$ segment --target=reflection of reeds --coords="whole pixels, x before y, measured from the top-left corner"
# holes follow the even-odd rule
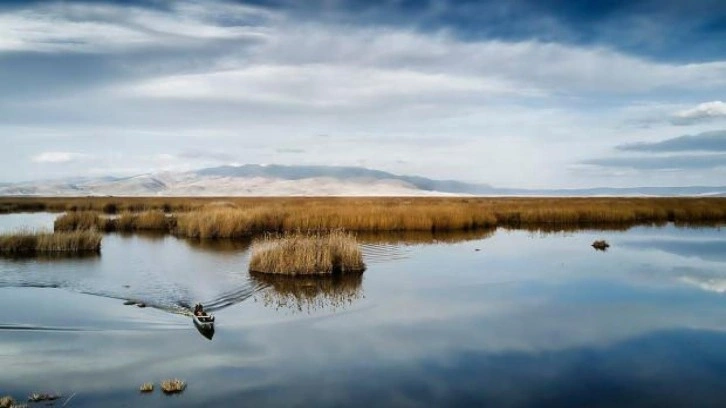
[[[241,238],[243,239],[225,240],[210,240],[188,239],[182,239],[191,249],[203,251],[208,251],[221,254],[225,253],[234,254],[238,254],[250,248],[252,240],[251,239]]]
[[[467,241],[485,239],[493,236],[496,231],[495,227],[486,229],[442,231],[438,232],[426,231],[403,231],[381,232],[360,232],[356,233],[356,237],[361,244],[402,244],[406,245],[427,244],[453,244]]]
[[[67,254],[91,252],[96,252],[100,251],[102,235],[94,230],[83,231],[79,230],[67,232],[59,232],[51,233],[22,230],[17,232],[0,235],[0,252],[7,254],[39,254],[62,253]]]
[[[327,233],[291,233],[279,237],[268,235],[253,242],[249,267],[251,271],[277,274],[300,275],[359,272],[365,269],[360,248],[354,235],[338,230]]]
[[[251,278],[259,285],[269,287],[262,294],[262,300],[266,306],[291,309],[299,311],[331,309],[336,310],[349,305],[354,301],[363,297],[362,288],[362,273],[357,273],[326,275],[316,275],[294,276],[267,274],[251,272]]]

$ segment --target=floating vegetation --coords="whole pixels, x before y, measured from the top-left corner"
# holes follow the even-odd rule
[[[27,230],[23,230],[12,233],[0,234],[0,253],[15,255],[51,254],[55,253],[74,254],[79,254],[91,252],[99,252],[101,247],[102,235],[95,231],[90,230],[84,231],[79,230],[66,232],[58,232],[52,233]]]
[[[154,384],[152,383],[148,382],[143,384],[139,387],[139,391],[142,393],[148,393],[153,392],[154,388]]]
[[[61,394],[47,393],[33,393],[28,396],[28,401],[30,402],[34,402],[53,401],[58,399],[61,398]]]
[[[597,240],[592,243],[592,247],[593,247],[597,250],[603,251],[607,250],[610,246],[608,242],[604,240]]]
[[[186,387],[186,382],[182,380],[174,378],[176,379],[168,379],[161,382],[161,387],[162,391],[166,394],[173,394],[180,393],[184,391]]]
[[[249,268],[253,272],[292,275],[307,275],[341,273],[362,272],[365,268],[363,261],[362,254],[355,236],[339,230],[328,233],[294,233],[278,236],[268,235],[253,242]]]

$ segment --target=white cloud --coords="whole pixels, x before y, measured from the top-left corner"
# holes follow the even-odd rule
[[[82,159],[87,157],[87,155],[80,153],[68,152],[53,151],[49,152],[45,152],[32,156],[31,160],[36,163],[51,163],[55,164],[62,163],[67,163]]]
[[[239,20],[243,18],[251,23],[246,25],[226,26],[214,22],[215,15],[205,10],[210,10],[199,3],[171,3],[175,7],[169,12],[125,6],[61,3],[42,4],[32,8],[0,13],[0,51],[79,52],[103,53],[155,46],[160,47],[176,47],[209,40],[256,40],[265,36],[265,29],[257,23],[274,18],[274,14],[264,10],[248,6],[238,5],[212,4],[220,13],[229,13]]]
[[[722,101],[712,101],[708,102],[702,103],[692,108],[682,110],[674,113],[672,119],[675,124],[684,125],[696,123],[717,118],[726,118],[726,103]]]
[[[58,151],[56,156],[35,155],[33,162],[78,162],[53,171],[83,173],[91,167],[102,174],[138,172],[231,162],[252,163],[364,165],[400,173],[469,180],[517,187],[572,186],[592,185],[594,176],[568,166],[591,158],[606,157],[617,144],[661,140],[671,126],[663,119],[684,108],[683,100],[710,100],[705,95],[726,91],[726,61],[687,63],[656,61],[602,47],[529,41],[463,40],[445,31],[423,32],[402,27],[341,25],[326,20],[296,19],[293,15],[229,3],[170,2],[170,10],[86,3],[32,3],[28,7],[0,12],[0,54],[11,55],[15,65],[0,66],[0,110],[0,139],[17,146],[13,152],[0,152],[6,178],[42,177],[47,168],[33,165],[26,159],[40,151]],[[610,172],[606,183],[641,184],[636,176]],[[66,150],[87,152],[94,158],[80,161],[59,153]],[[685,176],[673,175],[655,180],[659,184],[677,185]],[[696,182],[718,183],[713,168]],[[305,150],[305,154],[284,154],[288,145]],[[101,161],[110,151],[123,156]],[[26,88],[42,84],[32,96]],[[312,136],[331,135],[324,140]]]

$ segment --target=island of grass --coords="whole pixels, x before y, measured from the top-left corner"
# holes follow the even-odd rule
[[[94,230],[82,230],[52,233],[39,231],[23,230],[11,233],[0,234],[0,253],[11,255],[67,254],[79,254],[96,253],[100,252],[102,238],[101,234]]]
[[[359,273],[365,270],[362,254],[355,236],[339,230],[322,233],[303,233],[299,232],[287,234],[280,236],[268,235],[253,242],[249,268],[250,272],[291,275],[312,275],[342,273]]]

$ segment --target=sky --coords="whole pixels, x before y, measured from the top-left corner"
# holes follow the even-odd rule
[[[500,187],[545,188],[726,185],[726,1],[600,0],[587,1],[543,0],[362,0],[144,1],[0,1],[0,141],[0,183],[68,177],[126,176],[163,171],[182,171],[223,165],[262,164],[360,166],[402,174],[485,183]]]

